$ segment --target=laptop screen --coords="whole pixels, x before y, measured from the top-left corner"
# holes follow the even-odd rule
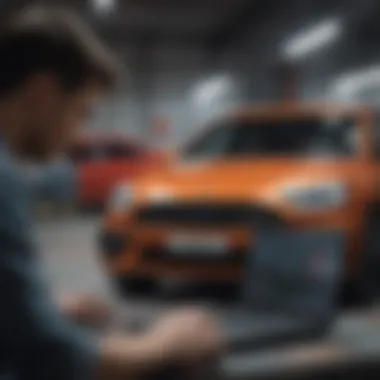
[[[298,313],[314,315],[319,317],[334,312],[337,305],[337,297],[341,282],[342,262],[342,254],[344,250],[344,238],[343,233],[327,230],[323,231],[297,230],[268,231],[259,231],[252,245],[252,251],[247,263],[245,280],[243,284],[243,293],[244,303],[249,305],[256,309],[270,309],[274,311]]]

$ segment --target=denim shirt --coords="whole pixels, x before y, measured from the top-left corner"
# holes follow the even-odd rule
[[[0,378],[19,380],[29,379],[34,380],[77,380],[91,379],[98,360],[97,344],[83,331],[62,315],[51,294],[49,285],[44,277],[32,239],[31,228],[32,219],[29,212],[29,190],[5,146],[0,153],[0,302],[2,306],[0,312]]]

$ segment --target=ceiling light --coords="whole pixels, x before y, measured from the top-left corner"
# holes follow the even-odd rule
[[[291,60],[296,60],[301,59],[335,41],[339,37],[343,30],[343,25],[341,20],[337,18],[330,18],[332,19],[325,20],[319,23],[310,29],[302,32],[298,34],[285,43],[283,53],[285,58]]]
[[[115,0],[91,0],[94,10],[99,13],[108,13],[112,11],[115,7]]]
[[[343,75],[334,81],[332,87],[332,94],[339,97],[348,98],[352,97],[361,91],[375,88],[379,88],[380,84],[380,65],[374,65],[365,69],[359,70],[349,73]]]
[[[225,76],[218,76],[204,82],[197,86],[193,94],[194,100],[197,104],[201,105],[208,104],[220,96],[224,95],[228,90],[230,86],[230,80]]]

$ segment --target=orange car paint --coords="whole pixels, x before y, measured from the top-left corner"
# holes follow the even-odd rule
[[[208,199],[221,204],[236,201],[259,205],[279,215],[289,225],[295,228],[316,227],[338,228],[344,230],[349,238],[346,265],[347,275],[353,275],[360,264],[360,251],[366,207],[373,202],[380,201],[380,161],[376,164],[374,159],[371,139],[374,122],[372,111],[359,106],[348,105],[344,106],[305,104],[282,104],[258,107],[246,107],[236,111],[230,117],[234,120],[266,121],[271,120],[282,121],[308,117],[350,117],[354,119],[360,136],[357,155],[346,158],[305,158],[289,157],[266,158],[264,154],[259,158],[245,157],[185,164],[175,160],[164,168],[141,177],[131,185],[135,195],[134,203],[128,211],[119,210],[106,213],[103,227],[105,231],[126,235],[130,241],[128,248],[120,255],[106,261],[107,270],[114,276],[131,275],[156,277],[175,276],[219,281],[223,280],[234,281],[240,278],[242,264],[220,266],[216,260],[214,264],[194,265],[179,262],[169,263],[158,260],[151,262],[142,259],[143,248],[153,244],[157,245],[164,244],[169,235],[176,231],[190,233],[208,235],[216,232],[228,237],[231,247],[244,254],[244,249],[254,237],[247,227],[237,225],[220,228],[161,223],[150,225],[138,223],[134,220],[134,214],[141,206],[149,203],[150,194],[170,189],[176,202],[187,203]],[[293,180],[306,186],[332,181],[344,183],[349,191],[347,202],[339,208],[309,212],[300,210],[285,201],[279,194],[278,188]]]

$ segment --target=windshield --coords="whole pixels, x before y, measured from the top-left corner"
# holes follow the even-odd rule
[[[199,138],[188,145],[182,152],[182,158],[212,158],[216,157],[248,155],[255,156],[350,156],[355,154],[357,150],[357,143],[355,121],[351,119],[343,119],[332,121],[316,119],[305,120],[260,122],[249,121],[237,123],[231,121],[217,124],[211,128]]]

